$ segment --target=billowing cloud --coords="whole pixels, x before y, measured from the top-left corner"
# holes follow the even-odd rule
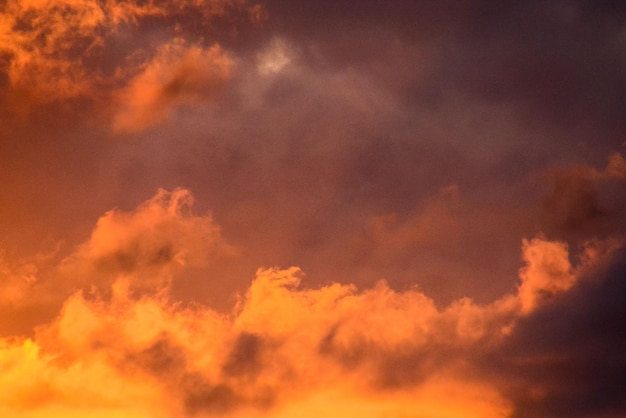
[[[0,349],[0,363],[2,368],[0,409],[6,417],[102,416],[163,417],[231,416],[286,417],[294,414],[367,417],[446,416],[509,417],[522,412],[561,407],[547,399],[595,399],[602,377],[595,373],[596,384],[557,385],[554,375],[545,381],[546,370],[557,367],[565,373],[586,373],[585,363],[601,352],[583,350],[566,342],[593,337],[600,347],[612,341],[611,321],[618,321],[622,308],[612,304],[598,311],[594,308],[611,288],[620,293],[621,245],[618,241],[589,241],[573,263],[566,244],[538,238],[524,241],[522,248],[526,265],[521,271],[518,290],[484,305],[465,297],[442,308],[418,288],[396,291],[383,281],[364,291],[353,285],[337,283],[315,288],[305,286],[306,278],[298,267],[262,269],[229,313],[221,313],[204,304],[178,302],[170,292],[175,270],[202,262],[224,247],[212,219],[188,214],[193,197],[183,188],[171,192],[163,191],[131,212],[110,211],[100,218],[89,240],[60,263],[64,275],[82,276],[76,291],[66,299],[57,317],[39,327],[31,339],[5,338]],[[603,318],[609,329],[566,326],[565,319],[578,318],[590,309]],[[606,408],[620,408],[621,391],[605,394]],[[617,356],[601,363],[623,368]],[[546,314],[555,319],[546,323]]]
[[[504,391],[509,393],[517,406],[517,416],[529,416],[618,417],[624,415],[624,373],[626,366],[622,353],[626,343],[620,319],[625,314],[623,301],[626,294],[624,283],[624,250],[612,251],[608,249],[614,244],[606,243],[584,252],[583,260],[594,259],[582,272],[576,285],[549,303],[538,307],[534,313],[518,321],[514,332],[498,352],[490,352],[484,363],[500,376]]]
[[[109,282],[121,276],[133,278],[140,286],[144,281],[149,285],[158,287],[171,278],[176,267],[202,265],[212,258],[234,251],[222,240],[219,229],[213,222],[210,216],[196,216],[191,213],[193,198],[187,189],[179,189],[169,192],[161,189],[155,196],[130,213],[113,210],[108,212],[98,220],[89,240],[78,248],[76,252],[62,261],[62,274],[79,280],[101,274],[109,277]],[[102,284],[102,280],[95,281]]]
[[[0,296],[0,311],[15,317],[11,324],[3,324],[4,329],[21,334],[28,334],[31,327],[42,322],[71,294],[78,289],[101,292],[152,292],[170,287],[173,279],[185,271],[205,268],[216,260],[233,256],[237,251],[222,238],[220,229],[213,221],[210,215],[198,216],[192,213],[193,198],[187,189],[177,189],[170,192],[160,189],[156,195],[130,212],[113,209],[100,217],[88,240],[64,256],[57,251],[13,263],[1,259],[0,270],[2,285]]]

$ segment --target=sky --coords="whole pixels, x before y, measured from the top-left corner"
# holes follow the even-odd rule
[[[0,415],[9,418],[204,418],[361,417],[365,418],[526,417],[620,418],[626,416],[626,116],[626,3],[606,0],[452,1],[123,0],[4,0],[0,6]]]

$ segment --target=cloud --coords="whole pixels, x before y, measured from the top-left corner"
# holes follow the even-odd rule
[[[516,416],[525,417],[554,416],[593,417],[617,417],[624,414],[624,374],[626,367],[622,353],[626,345],[619,318],[624,316],[624,298],[626,294],[624,283],[624,250],[607,250],[600,247],[593,251],[593,262],[586,271],[581,271],[576,285],[549,303],[539,307],[533,314],[519,320],[515,331],[498,352],[487,354],[486,363],[492,366],[516,405]]]
[[[233,62],[218,44],[206,49],[198,45],[186,46],[182,39],[175,39],[170,43],[161,46],[152,61],[145,63],[141,72],[130,81],[128,86],[120,93],[119,105],[113,127],[119,131],[137,131],[158,123],[162,122],[173,109],[182,104],[192,103],[214,97],[224,83],[229,79]]]
[[[37,272],[38,270],[37,263],[29,262],[11,263],[6,258],[5,252],[0,252],[0,276],[2,279],[2,286],[0,290],[0,304],[5,305],[7,304],[20,303],[26,298],[28,287],[37,281]]]
[[[33,107],[53,103],[66,105],[77,102],[105,107],[120,89],[136,90],[158,82],[159,78],[169,76],[155,74],[168,65],[167,60],[180,59],[184,61],[166,81],[163,94],[175,95],[181,84],[200,89],[197,98],[206,94],[208,80],[214,76],[223,81],[223,74],[231,64],[216,47],[190,46],[186,51],[182,50],[182,38],[188,35],[195,44],[203,39],[202,35],[191,36],[189,26],[198,21],[204,24],[236,15],[247,17],[237,24],[252,25],[260,7],[243,0],[216,0],[157,2],[128,1],[64,0],[26,1],[10,0],[4,5],[0,21],[0,73],[7,79],[7,85],[3,87],[6,103],[14,112],[28,113]],[[169,46],[160,39],[144,39],[139,35],[146,30],[145,21],[149,19],[162,30],[162,36],[170,38]],[[144,111],[164,112],[157,105],[144,96],[155,108]],[[148,117],[134,116],[145,122]],[[133,96],[137,108],[140,99]],[[125,127],[132,122],[119,122]]]
[[[524,258],[527,264],[520,274],[522,283],[518,289],[523,311],[532,311],[541,298],[548,298],[559,292],[566,291],[576,282],[569,259],[567,248],[563,243],[543,241],[536,239],[532,241],[523,240]]]
[[[552,183],[551,193],[544,199],[543,204],[544,217],[547,230],[553,233],[561,234],[568,238],[575,237],[591,238],[595,236],[600,236],[604,237],[622,234],[625,226],[623,220],[626,213],[626,162],[621,154],[616,153],[610,157],[605,168],[600,170],[588,165],[581,165],[549,170],[548,176]]]
[[[623,141],[624,124],[619,105],[624,94],[623,27],[626,10],[622,4],[611,2],[589,2],[578,0],[545,3],[504,1],[496,5],[480,0],[463,3],[445,1],[435,6],[426,1],[373,2],[356,8],[350,1],[339,1],[328,4],[309,2],[296,6],[280,0],[271,0],[266,3],[278,31],[306,49],[303,54],[312,64],[335,69],[349,68],[369,75],[388,88],[409,106],[432,106],[441,110],[441,104],[459,101],[462,108],[489,105],[496,111],[513,111],[521,124],[532,128],[561,130],[563,134],[553,135],[549,144],[539,135],[526,136],[520,150],[531,144],[535,152],[559,145],[581,143],[587,153],[614,151]]]
[[[223,239],[220,229],[209,214],[199,216],[192,214],[193,198],[188,190],[176,189],[171,192],[161,189],[153,197],[131,211],[112,209],[99,218],[88,240],[70,251],[56,251],[12,262],[0,257],[0,312],[16,319],[7,323],[0,324],[0,332],[4,335],[30,335],[34,326],[47,322],[65,300],[79,288],[87,292],[122,295],[148,292],[152,293],[171,287],[174,281],[187,276],[195,277],[193,271],[203,271],[216,260],[234,256],[237,251]]]
[[[258,62],[257,67],[259,72],[263,75],[268,75],[279,72],[292,62],[293,53],[282,39],[274,39],[272,43],[261,52],[257,57]]]
[[[176,269],[205,260],[225,247],[211,218],[190,215],[192,197],[186,189],[169,192],[162,190],[132,212],[110,211],[100,218],[88,241],[62,262],[61,271],[84,277],[81,288],[66,299],[56,319],[40,326],[32,339],[4,338],[0,345],[0,411],[6,417],[103,416],[114,414],[136,417],[188,417],[217,416],[242,417],[331,416],[400,417],[421,415],[443,417],[459,415],[482,417],[533,416],[562,410],[565,400],[581,398],[589,415],[622,410],[620,389],[601,394],[598,388],[619,382],[618,373],[609,373],[609,380],[587,368],[590,360],[599,361],[604,372],[611,367],[623,368],[616,346],[608,350],[609,357],[597,357],[608,344],[623,344],[615,330],[622,312],[622,251],[620,241],[589,241],[579,255],[572,255],[565,244],[538,238],[523,241],[524,262],[517,291],[483,305],[464,297],[441,308],[417,287],[402,291],[393,290],[385,281],[363,291],[352,285],[337,283],[315,288],[306,287],[306,278],[298,267],[261,269],[230,313],[220,313],[205,305],[174,299],[169,282]],[[567,383],[557,377],[584,375],[592,382]],[[580,321],[589,317],[603,326]]]
[[[380,417],[437,416],[624,416],[623,310],[624,158],[617,154],[601,162],[624,141],[624,7],[614,2],[441,2],[403,1],[366,3],[266,0],[262,7],[241,1],[8,0],[0,5],[0,202],[0,230],[7,252],[0,265],[0,321],[0,401],[0,416],[278,417],[314,415]],[[66,239],[48,259],[26,256]],[[195,215],[191,211],[191,195],[178,184],[198,191]],[[150,196],[157,187],[166,187],[136,209],[137,196]],[[232,308],[234,290],[242,294]]]
[[[93,80],[87,75],[87,70],[82,64],[82,55],[90,55],[103,44],[100,32],[106,21],[105,13],[98,2],[90,0],[70,1],[61,0],[39,1],[21,1],[9,0],[4,7],[0,20],[0,52],[6,57],[2,71],[6,72],[10,85],[10,91],[17,103],[33,101],[47,101],[53,99],[65,99],[87,94],[91,90]]]
[[[210,215],[196,216],[191,213],[193,198],[189,191],[184,189],[177,189],[171,192],[160,189],[156,195],[131,212],[112,210],[108,212],[99,219],[88,241],[78,247],[76,251],[61,262],[60,274],[68,279],[77,283],[108,285],[121,278],[129,280],[131,285],[140,287],[158,288],[168,284],[178,269],[204,265],[214,258],[234,253],[234,249],[222,239],[219,227],[214,224]]]
[[[297,290],[297,270],[260,271],[242,305],[230,319],[205,307],[183,308],[157,294],[136,299],[115,296],[111,301],[89,299],[79,293],[68,299],[55,322],[39,330],[35,341],[9,342],[1,350],[3,366],[8,370],[2,381],[13,389],[3,394],[9,402],[3,403],[5,416],[42,416],[96,414],[106,411],[142,416],[201,416],[210,415],[283,417],[299,410],[331,414],[362,412],[371,417],[427,412],[442,417],[464,408],[478,416],[504,416],[509,407],[495,389],[487,384],[458,376],[452,371],[426,369],[427,376],[414,382],[403,381],[401,387],[388,389],[379,394],[368,393],[379,384],[377,375],[388,373],[399,350],[415,350],[426,343],[424,336],[438,331],[425,326],[436,323],[431,302],[417,292],[396,294],[383,286],[361,293],[350,287],[336,285],[316,290]],[[365,313],[371,301],[377,306],[362,325],[355,321],[345,322],[332,343],[342,345],[344,350],[361,350],[363,359],[350,368],[324,346],[337,322],[357,312]],[[26,369],[37,373],[38,380],[22,380]],[[429,312],[408,305],[413,300],[431,307]],[[411,371],[425,360],[420,357],[407,364]],[[97,380],[99,387],[88,383],[78,388],[75,382],[93,382]],[[451,406],[447,398],[454,394],[456,402]],[[421,336],[420,342],[410,342],[413,336]],[[366,409],[361,401],[365,395],[368,399]],[[264,313],[271,315],[272,322],[267,322]],[[396,323],[401,319],[409,323]]]

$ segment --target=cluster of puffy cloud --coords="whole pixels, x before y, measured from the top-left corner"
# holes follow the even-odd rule
[[[219,229],[214,223],[210,215],[202,216],[195,216],[190,213],[193,199],[187,190],[177,189],[170,193],[161,189],[156,195],[130,213],[113,210],[108,212],[100,218],[89,240],[78,248],[76,252],[62,261],[61,268],[64,275],[70,277],[88,277],[93,280],[94,275],[102,274],[106,277],[116,277],[120,274],[132,276],[136,285],[147,281],[149,286],[155,285],[149,281],[163,284],[170,281],[177,267],[187,267],[200,266],[217,257],[233,251],[221,238]],[[94,281],[109,286],[111,282],[103,279]]]
[[[110,210],[99,219],[89,239],[66,255],[58,250],[17,261],[10,261],[7,256],[0,260],[0,271],[2,275],[2,286],[0,290],[0,311],[6,316],[15,318],[1,325],[2,333],[28,333],[29,328],[46,320],[70,294],[79,289],[100,293],[110,292],[114,282],[118,288],[132,284],[133,291],[140,292],[160,287],[169,287],[173,279],[190,270],[199,269],[216,260],[234,254],[235,250],[222,239],[220,229],[213,221],[211,215],[197,216],[191,213],[193,199],[189,192],[183,189],[177,189],[171,192],[162,190],[131,212]]]
[[[383,281],[363,291],[350,284],[335,283],[315,288],[303,286],[307,279],[298,267],[262,269],[229,313],[220,313],[208,306],[171,297],[172,276],[184,281],[184,266],[211,261],[218,252],[231,252],[211,218],[192,215],[190,192],[179,188],[171,193],[163,190],[132,212],[110,211],[100,218],[89,240],[62,261],[55,281],[74,280],[55,319],[37,328],[33,338],[6,337],[0,343],[0,412],[7,417],[72,417],[77,416],[178,417],[228,416],[234,417],[345,416],[382,417],[467,417],[556,416],[614,417],[623,411],[623,372],[626,367],[619,353],[625,342],[615,330],[624,313],[623,260],[621,244],[617,239],[587,242],[578,255],[570,254],[566,243],[537,238],[523,241],[524,265],[517,290],[490,303],[478,304],[465,297],[441,308],[417,287],[399,292]],[[613,386],[612,392],[605,393],[600,389]],[[23,279],[34,286],[35,278]]]
[[[114,0],[35,0],[31,1],[9,0],[0,9],[0,75],[4,92],[4,105],[14,114],[27,112],[34,105],[92,101],[103,102],[106,107],[118,100],[128,106],[117,111],[123,114],[114,124],[121,130],[137,130],[164,118],[168,110],[187,100],[190,95],[205,97],[215,93],[215,89],[230,77],[231,60],[214,39],[205,39],[204,33],[189,35],[189,26],[195,23],[205,27],[220,19],[235,19],[231,16],[246,16],[247,22],[258,21],[262,13],[260,7],[243,0],[158,1]],[[156,28],[153,38],[136,36],[151,25]]]

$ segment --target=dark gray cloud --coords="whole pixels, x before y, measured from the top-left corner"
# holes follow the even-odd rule
[[[572,1],[487,2],[480,1],[466,2],[376,2],[319,4],[308,2],[296,6],[279,1],[268,3],[268,9],[275,11],[274,25],[286,36],[293,36],[303,47],[320,54],[331,65],[370,69],[384,80],[383,71],[403,79],[405,91],[416,92],[415,100],[427,99],[429,88],[420,87],[420,80],[403,71],[409,66],[414,74],[421,68],[420,59],[429,61],[428,83],[437,89],[441,100],[454,91],[462,93],[469,101],[484,100],[502,105],[518,105],[528,123],[558,123],[560,127],[605,127],[606,131],[615,134],[624,129],[620,108],[624,98],[624,81],[623,30],[626,10],[620,2]],[[395,56],[389,53],[400,45],[409,53]],[[615,146],[621,139],[611,135],[610,145]],[[387,66],[377,67],[380,61],[391,59]],[[412,54],[412,47],[422,50],[422,54]]]
[[[557,416],[590,417],[615,417],[623,415],[626,408],[626,364],[623,353],[626,348],[626,337],[622,319],[625,314],[624,301],[626,296],[624,251],[617,255],[613,264],[606,271],[596,272],[580,281],[576,287],[540,309],[527,318],[519,321],[516,330],[500,351],[485,359],[485,363],[497,368],[493,373],[500,374],[504,384],[512,382],[510,389],[515,399],[517,412],[515,416],[524,417]]]

